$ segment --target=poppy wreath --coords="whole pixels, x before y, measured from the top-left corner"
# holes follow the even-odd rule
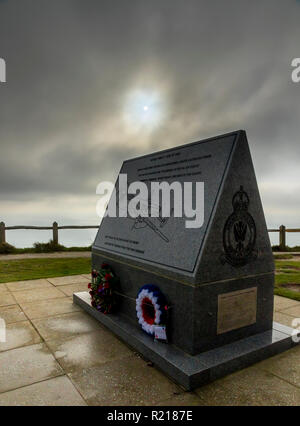
[[[157,325],[166,325],[167,321],[168,306],[167,305],[165,296],[163,294],[157,286],[151,284],[147,284],[140,288],[136,300],[136,309],[138,321],[144,331],[148,334],[152,336],[154,335],[155,327]]]
[[[88,288],[90,289],[89,293],[91,297],[91,305],[99,311],[105,314],[111,313],[114,309],[116,305],[116,299],[114,294],[114,290],[118,280],[111,269],[107,263],[102,263],[100,270],[92,270],[92,282],[88,284]]]

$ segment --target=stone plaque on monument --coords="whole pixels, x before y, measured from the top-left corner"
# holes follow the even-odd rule
[[[204,225],[198,228],[186,228],[185,223],[186,218],[172,217],[163,222],[158,218],[152,218],[147,221],[141,222],[128,217],[118,219],[107,217],[101,222],[101,230],[98,234],[95,243],[95,247],[121,256],[148,264],[160,266],[184,273],[194,273],[198,257],[221,183],[234,141],[233,135],[217,140],[213,144],[201,143],[183,146],[167,152],[142,157],[124,162],[120,172],[127,175],[128,183],[138,181],[147,182],[158,181],[177,182],[184,183],[185,181],[194,182],[200,181],[205,183],[204,217],[206,218]],[[184,253],[179,250],[179,246],[184,246]]]
[[[124,161],[117,183],[108,207],[117,200],[118,217],[104,216],[92,249],[93,268],[98,270],[103,262],[109,265],[119,279],[116,295],[118,300],[118,311],[110,315],[104,315],[91,307],[88,293],[78,293],[74,295],[74,300],[178,382],[189,389],[290,347],[293,343],[291,337],[292,330],[273,323],[274,262],[262,207],[245,131],[237,131],[232,133]],[[195,206],[198,194],[204,205],[197,224],[183,212],[180,218],[171,202],[170,216],[164,217],[160,202],[152,204],[152,182],[178,183],[182,185],[189,182],[194,189],[190,203]],[[158,342],[141,330],[139,312],[149,323],[143,329],[151,335],[152,325],[157,325],[156,302],[161,297],[165,301],[167,312],[168,343]],[[127,191],[132,182],[144,182],[149,190],[148,197],[140,202],[140,214],[135,217],[121,214],[120,204],[128,206],[133,196]],[[150,306],[138,307],[137,302],[144,294]],[[155,217],[146,214],[150,211],[156,211]],[[120,181],[126,179],[122,191]]]
[[[220,294],[218,297],[218,334],[226,333],[226,332],[244,327],[256,323],[257,303],[257,287],[253,287],[248,289]]]

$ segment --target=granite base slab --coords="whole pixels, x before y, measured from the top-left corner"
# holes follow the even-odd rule
[[[92,307],[90,301],[90,296],[87,291],[73,294],[73,301],[114,333],[148,360],[152,361],[157,367],[185,389],[190,390],[210,382],[231,373],[289,349],[297,344],[292,337],[295,330],[289,327],[274,322],[272,330],[257,334],[223,346],[194,356],[190,355],[173,345],[157,342],[141,331],[138,327],[117,314],[104,315]]]

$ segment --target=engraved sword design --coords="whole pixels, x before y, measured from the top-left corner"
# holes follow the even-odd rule
[[[164,240],[164,241],[169,242],[169,240],[159,229],[149,218],[145,217],[138,216],[135,220],[133,227],[134,229],[138,229],[139,228],[138,224],[145,224],[145,226],[149,226],[158,236]]]

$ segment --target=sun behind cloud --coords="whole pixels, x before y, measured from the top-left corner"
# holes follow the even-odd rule
[[[125,99],[123,110],[124,116],[124,120],[129,131],[134,131],[146,130],[151,131],[156,129],[163,121],[165,114],[165,109],[162,95],[157,90],[151,90],[135,89],[128,93]]]

